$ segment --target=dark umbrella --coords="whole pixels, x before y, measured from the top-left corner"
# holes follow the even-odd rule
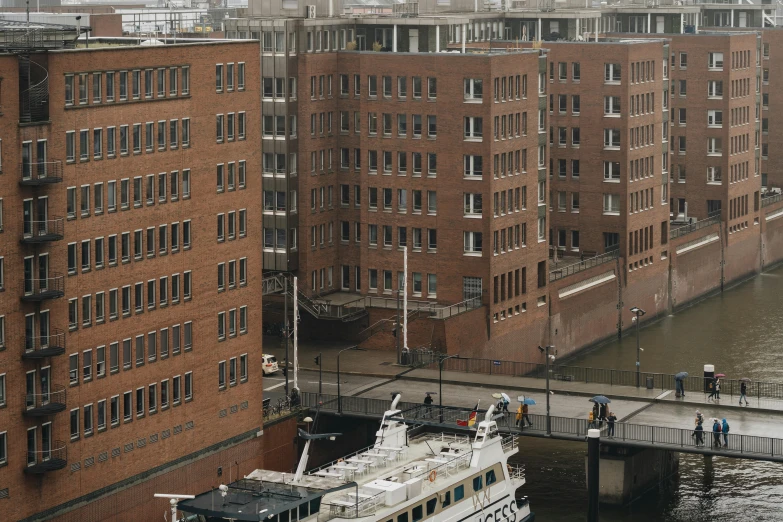
[[[682,380],[687,377],[689,376],[688,372],[680,372],[675,375],[675,380]]]
[[[599,404],[607,404],[611,402],[611,400],[606,397],[602,395],[598,395],[589,399],[590,402],[593,402]]]

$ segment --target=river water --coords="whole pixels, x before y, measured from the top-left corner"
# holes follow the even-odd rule
[[[717,372],[724,373],[730,378],[749,378],[783,383],[783,268],[772,271],[641,329],[641,371],[672,373],[687,371],[692,375],[701,375],[704,364],[714,364]],[[783,521],[783,464],[681,454],[678,474],[625,507],[601,507],[601,522],[684,522]],[[523,437],[518,461],[526,465],[527,484],[519,492],[529,497],[538,520],[545,522],[581,521],[586,519],[587,499],[585,481],[585,444]],[[568,365],[634,370],[636,358],[636,336],[631,335],[572,358]]]

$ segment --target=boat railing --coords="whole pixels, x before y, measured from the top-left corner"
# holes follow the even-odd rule
[[[525,480],[525,469],[523,465],[513,465],[509,464],[508,466],[509,478],[512,480]]]
[[[334,466],[339,463],[344,461],[349,458],[357,457],[362,454],[374,448],[375,444],[370,445],[347,455],[324,464],[316,468],[314,468],[308,471],[308,474],[313,474],[319,471],[328,469]]]
[[[323,506],[328,507],[330,516],[334,518],[360,518],[370,516],[376,513],[378,507],[384,505],[385,492],[380,492],[366,498],[357,497],[357,495],[365,495],[361,489],[354,493],[347,493],[324,503]]]
[[[511,451],[516,448],[516,438],[514,435],[511,435],[503,437],[502,442],[502,447],[505,454]]]
[[[448,460],[448,462],[443,463],[430,467],[427,471],[427,477],[423,482],[423,489],[441,489],[443,480],[453,474],[469,467],[472,459],[472,451],[468,451]]]

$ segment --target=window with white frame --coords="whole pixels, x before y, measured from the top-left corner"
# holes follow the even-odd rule
[[[620,129],[604,129],[604,149],[620,149]]]
[[[619,96],[604,96],[604,112],[605,116],[620,116],[621,112],[621,104]]]
[[[464,252],[467,254],[481,254],[483,245],[482,232],[473,232],[465,231],[464,234]]]
[[[483,136],[483,118],[479,117],[467,116],[464,119],[464,138],[467,140],[481,140]]]
[[[723,52],[710,52],[708,56],[708,68],[712,70],[723,70]]]
[[[707,110],[708,125],[709,127],[718,128],[722,127],[723,120],[722,111],[720,110]]]
[[[619,214],[620,210],[620,195],[616,194],[603,194],[603,213],[612,215]]]
[[[611,161],[604,161],[604,181],[619,181],[621,176],[620,167],[620,163]]]

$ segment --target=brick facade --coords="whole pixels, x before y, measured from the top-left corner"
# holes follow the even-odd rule
[[[0,359],[6,396],[0,412],[0,432],[5,432],[7,459],[0,468],[0,489],[8,488],[11,500],[2,510],[10,521],[30,516],[261,426],[260,326],[261,322],[260,209],[256,203],[260,189],[258,51],[255,43],[219,43],[150,47],[112,47],[57,51],[31,56],[35,76],[42,66],[49,74],[48,119],[19,124],[19,58],[6,55],[0,60],[6,87],[0,129],[3,150],[1,251],[5,286],[0,294],[0,317],[4,317],[5,333]],[[64,469],[33,475],[28,472],[59,457],[66,461]],[[63,412],[32,417],[46,402],[63,404]],[[65,353],[36,358],[38,349],[57,344]],[[216,140],[217,114],[224,114],[224,142]],[[216,64],[223,64],[223,92],[216,92]],[[46,166],[48,182],[61,175],[60,183],[34,183]],[[63,295],[42,295],[41,276],[49,289],[60,288]],[[42,231],[59,232],[60,238],[36,242]],[[216,170],[223,164],[225,184],[216,190]],[[224,240],[217,238],[216,218],[223,218]],[[218,268],[224,268],[224,289],[219,291]],[[134,71],[138,71],[138,100],[134,94]],[[224,320],[223,337],[219,338],[218,319]],[[240,84],[240,61],[244,64],[244,85]],[[127,90],[119,89],[127,71]],[[244,131],[240,131],[240,112],[244,113]],[[138,151],[133,140],[138,123]],[[221,363],[223,384],[217,383]]]

